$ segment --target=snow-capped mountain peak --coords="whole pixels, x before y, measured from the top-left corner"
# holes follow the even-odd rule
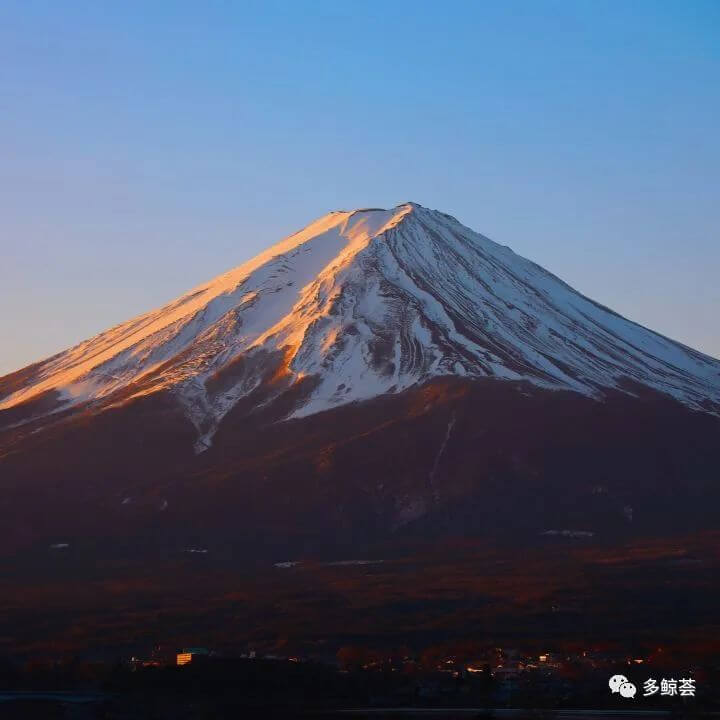
[[[198,449],[206,448],[224,415],[241,399],[265,384],[279,393],[296,383],[305,380],[307,388],[291,413],[295,418],[351,402],[400,391],[438,375],[525,380],[543,388],[571,390],[600,397],[604,388],[622,387],[628,380],[657,389],[696,409],[714,410],[720,402],[720,362],[646,329],[589,300],[540,267],[461,225],[456,219],[410,202],[388,210],[370,209],[331,212],[252,259],[160,308],[116,327],[25,370],[0,380],[0,412],[49,395],[55,398],[55,411],[87,403],[124,402],[138,395],[168,390],[174,393],[198,429]]]

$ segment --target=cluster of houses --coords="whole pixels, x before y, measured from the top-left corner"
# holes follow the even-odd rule
[[[563,653],[547,651],[536,654],[527,654],[514,649],[492,648],[469,661],[452,655],[438,658],[431,669],[424,664],[424,668],[458,677],[489,674],[498,681],[510,682],[526,673],[559,673],[569,666],[583,666],[593,668],[600,668],[622,662],[628,664],[643,664],[644,658],[633,657],[621,659],[613,655],[588,650],[577,653]],[[203,647],[188,647],[180,650],[156,645],[148,658],[131,657],[131,664],[140,667],[166,667],[172,665],[183,666],[221,656],[219,652]],[[420,666],[421,661],[411,656],[406,656],[401,659],[385,660],[380,658],[361,664],[362,669],[369,671],[380,671],[388,669],[409,669]],[[258,655],[253,649],[233,656],[240,659],[260,659],[299,662],[301,658],[293,656],[289,657],[270,654]]]
[[[165,646],[156,646],[148,657],[143,658],[132,656],[129,663],[136,668],[162,667],[195,665],[214,659],[218,659],[227,656],[214,650],[203,647],[188,647],[178,650],[174,648]],[[235,659],[250,659],[279,660],[293,662],[300,662],[300,658],[280,656],[272,654],[265,654],[259,655],[253,650],[231,656]]]
[[[418,657],[395,651],[390,656],[362,647],[349,646],[339,651],[337,659],[340,673],[366,672],[369,678],[392,673],[399,681],[402,674],[408,681],[396,686],[410,689],[418,700],[430,702],[456,699],[464,693],[471,697],[491,697],[498,702],[514,702],[527,696],[560,699],[574,697],[583,692],[605,692],[606,682],[597,683],[598,676],[625,666],[628,673],[632,666],[649,670],[654,664],[653,654],[647,658],[634,656],[623,657],[616,654],[589,650],[570,652],[546,651],[531,653],[505,648],[489,648],[485,650],[460,652],[456,657],[442,648],[430,648]],[[132,658],[132,663],[136,668],[155,667],[187,667],[219,660],[262,660],[282,663],[304,662],[307,658],[261,654],[251,650],[231,655],[204,647],[187,647],[180,650],[157,646],[147,659]]]

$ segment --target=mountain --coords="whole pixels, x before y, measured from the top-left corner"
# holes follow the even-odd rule
[[[244,264],[163,306],[0,380],[0,507],[9,520],[2,532],[6,551],[69,543],[116,548],[232,547],[273,556],[290,548],[350,547],[391,538],[486,532],[574,537],[714,525],[718,496],[716,469],[720,461],[720,362],[632,322],[580,294],[551,273],[464,226],[449,215],[408,203],[393,208],[331,212]]]
[[[158,309],[109,330],[69,350],[0,380],[0,409],[18,422],[82,406],[105,407],[162,390],[170,390],[198,430],[197,450],[206,449],[227,411],[262,385],[276,385],[276,394],[304,380],[306,388],[287,416],[301,417],[349,403],[402,391],[438,376],[527,381],[540,388],[572,390],[601,400],[604,390],[623,388],[630,382],[656,389],[697,410],[717,411],[720,400],[720,362],[633,323],[581,295],[547,271],[467,228],[448,215],[408,203],[389,210],[374,209],[329,213],[246,263]]]

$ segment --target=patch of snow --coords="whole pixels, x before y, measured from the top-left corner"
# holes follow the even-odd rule
[[[548,530],[541,533],[542,535],[547,536],[559,536],[571,538],[588,538],[593,537],[595,533],[591,531],[563,530]]]

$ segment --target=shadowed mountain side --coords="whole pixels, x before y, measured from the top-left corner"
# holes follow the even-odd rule
[[[665,396],[643,389],[637,398],[617,391],[601,403],[573,392],[540,390],[528,384],[446,378],[396,395],[349,405],[298,420],[277,422],[303,391],[303,383],[289,385],[266,404],[257,394],[236,405],[221,424],[212,447],[198,457],[192,451],[193,428],[170,393],[155,393],[105,411],[70,416],[41,432],[18,437],[6,432],[0,463],[0,505],[6,520],[0,533],[4,554],[67,542],[100,555],[119,554],[140,560],[144,554],[175,552],[194,546],[247,559],[277,560],[309,552],[335,556],[358,551],[370,544],[423,541],[456,535],[485,535],[531,542],[545,531],[578,531],[608,538],[714,528],[720,492],[716,478],[720,460],[720,419],[692,410]]]

